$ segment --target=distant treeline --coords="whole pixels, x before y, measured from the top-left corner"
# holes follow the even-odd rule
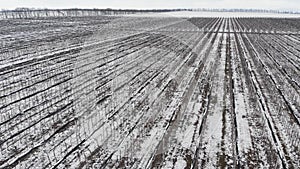
[[[148,10],[122,9],[76,9],[78,8],[72,9],[40,9],[22,8],[18,8],[14,10],[2,10],[0,13],[0,18],[31,18],[52,17],[68,17],[87,16],[91,16],[110,15],[131,14],[143,12],[166,12],[175,11],[177,10],[164,9],[152,10]]]
[[[77,8],[67,9],[45,9],[23,8],[17,8],[14,10],[1,10],[0,13],[0,18],[4,19],[13,18],[17,19],[26,18],[30,18],[53,17],[68,17],[89,16],[112,15],[134,14],[135,13],[152,13],[154,12],[159,13],[163,12],[186,11],[194,11],[227,12],[249,12],[270,13],[283,13],[300,14],[300,12],[281,11],[275,10],[271,10],[249,9],[208,9],[204,8],[196,9],[145,9],[141,10],[137,9],[109,9],[111,8],[103,9],[81,9]]]

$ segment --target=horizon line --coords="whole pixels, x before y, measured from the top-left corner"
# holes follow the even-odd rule
[[[177,11],[188,11],[195,12],[199,11],[210,12],[251,12],[270,13],[285,13],[300,14],[300,10],[287,10],[281,9],[283,10],[277,9],[279,10],[271,9],[267,9],[247,8],[149,8],[145,9],[133,8],[44,8],[26,7],[18,7],[14,9],[1,9],[0,11],[15,11],[34,10],[76,10],[74,9],[81,10],[110,10],[115,11],[113,10],[120,11],[139,11],[143,12],[156,11],[161,11],[165,10],[166,12]]]

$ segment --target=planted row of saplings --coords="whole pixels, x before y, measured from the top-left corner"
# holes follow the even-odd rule
[[[120,113],[116,114],[116,115],[120,115],[118,114]],[[140,81],[143,82],[143,81],[144,80]],[[136,90],[139,91],[141,90]],[[168,65],[167,63],[166,65]],[[143,75],[142,73],[141,75]],[[126,105],[128,105],[127,103]],[[122,114],[121,116],[123,116]],[[140,85],[139,84],[139,86],[140,86]],[[126,117],[126,116],[125,115],[125,117]]]

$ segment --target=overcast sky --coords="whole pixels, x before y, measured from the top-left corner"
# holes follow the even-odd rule
[[[106,8],[139,9],[152,9],[175,8],[244,8],[248,9],[252,8],[259,9],[269,9],[292,10],[300,10],[300,0],[0,0],[0,8],[5,9],[13,9],[17,7],[23,7],[46,8]]]

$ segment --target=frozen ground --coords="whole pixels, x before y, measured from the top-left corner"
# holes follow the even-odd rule
[[[170,17],[147,17],[143,16],[136,17],[112,16],[21,19],[0,19],[0,168],[196,168],[298,168],[300,159],[300,99],[300,21],[295,18],[243,18],[197,17],[192,18]],[[183,13],[170,13],[181,17]]]
[[[294,14],[274,13],[269,13],[249,12],[214,12],[196,11],[176,11],[176,12],[156,13],[135,14],[132,14],[128,16],[145,17],[188,17],[186,18],[195,17],[212,17],[210,18],[221,17],[228,18],[237,17],[250,18],[248,17],[265,18],[300,18],[300,14]]]

